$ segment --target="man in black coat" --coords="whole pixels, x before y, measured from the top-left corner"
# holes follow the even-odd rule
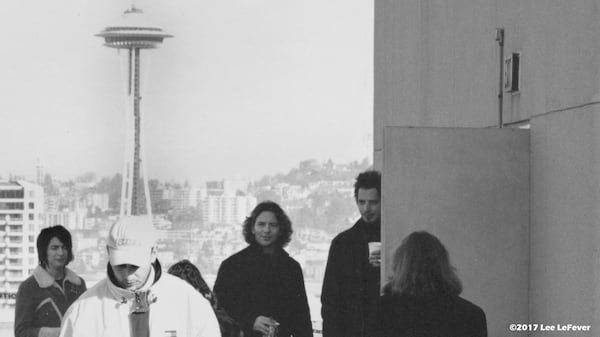
[[[283,248],[290,240],[292,232],[291,222],[280,206],[273,202],[265,201],[258,204],[244,223],[244,236],[249,246],[229,257],[221,264],[214,287],[214,292],[225,310],[240,325],[245,337],[261,337],[270,333],[274,324],[278,326],[276,335],[280,337],[313,337],[309,308],[301,266]]]
[[[321,298],[323,323],[323,337],[377,337],[379,333],[380,256],[380,252],[369,255],[368,242],[380,242],[380,216],[381,174],[376,171],[366,171],[357,176],[354,186],[354,195],[361,217],[354,226],[336,236],[332,241],[325,273]]]

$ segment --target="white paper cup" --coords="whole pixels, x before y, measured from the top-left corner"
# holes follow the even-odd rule
[[[370,257],[376,254],[380,256],[381,252],[381,242],[368,242],[369,256]]]

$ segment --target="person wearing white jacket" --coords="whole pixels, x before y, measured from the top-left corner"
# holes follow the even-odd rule
[[[60,337],[75,337],[80,336],[101,337],[221,337],[219,326],[209,302],[184,281],[161,271],[160,264],[156,258],[156,234],[149,216],[126,216],[118,220],[112,227],[109,233],[107,248],[109,259],[107,270],[107,278],[101,281],[82,295],[69,309],[65,315],[62,323]]]

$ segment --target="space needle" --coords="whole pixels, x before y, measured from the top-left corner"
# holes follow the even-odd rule
[[[142,62],[148,55],[148,49],[156,49],[166,38],[173,37],[161,29],[149,23],[142,10],[133,5],[123,13],[121,20],[118,24],[107,27],[95,36],[104,38],[105,46],[117,49],[120,58],[125,91],[126,105],[126,128],[125,163],[123,174],[120,211],[121,216],[151,214],[151,206],[144,150],[141,101],[141,84],[146,81],[145,74],[142,70]]]

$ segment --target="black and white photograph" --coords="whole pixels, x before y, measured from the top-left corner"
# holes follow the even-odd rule
[[[600,8],[596,0],[567,2],[488,0],[474,2],[453,0],[266,0],[184,1],[178,0],[30,1],[4,0],[0,12],[3,46],[0,55],[0,314],[0,336],[33,337],[113,336],[226,337],[591,337],[600,335]]]

